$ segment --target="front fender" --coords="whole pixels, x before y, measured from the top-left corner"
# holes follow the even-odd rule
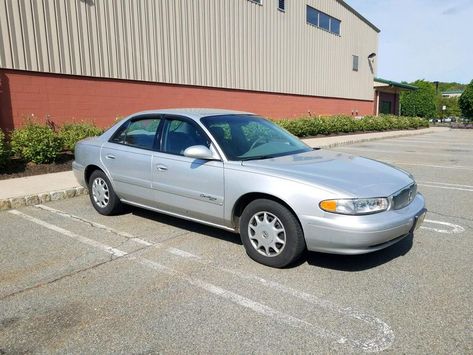
[[[337,194],[306,184],[277,176],[273,176],[256,172],[243,170],[237,167],[226,166],[225,171],[225,207],[224,216],[226,226],[233,228],[233,223],[235,211],[235,206],[242,196],[250,194],[263,194],[271,196],[282,201],[287,205],[295,212],[297,216],[306,215],[321,216],[324,212],[320,210],[318,206],[319,202],[325,199],[337,198]]]

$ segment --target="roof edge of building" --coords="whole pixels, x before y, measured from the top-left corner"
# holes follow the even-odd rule
[[[373,29],[378,33],[382,32],[381,31],[381,30],[366,18],[357,11],[343,0],[337,0],[337,2],[338,2],[347,9],[354,14],[360,19]]]
[[[409,90],[417,90],[418,88],[418,87],[411,85],[397,82],[380,78],[379,77],[375,77],[374,80],[376,82],[390,85],[391,86],[392,86]]]
[[[460,90],[461,89],[457,90],[450,90],[442,91],[441,94],[461,94],[465,91],[464,90]]]

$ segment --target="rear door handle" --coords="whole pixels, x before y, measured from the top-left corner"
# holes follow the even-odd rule
[[[167,166],[160,164],[157,165],[157,170],[160,171],[166,171],[168,170]]]
[[[106,159],[112,159],[112,160],[116,158],[114,155],[110,154],[108,154],[107,156],[106,154]]]

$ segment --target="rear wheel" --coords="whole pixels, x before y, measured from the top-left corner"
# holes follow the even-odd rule
[[[89,193],[90,199],[94,208],[101,214],[106,215],[112,215],[120,213],[123,209],[123,205],[115,193],[111,184],[108,178],[104,172],[100,170],[95,170],[91,175],[89,181]]]
[[[266,199],[259,199],[250,203],[244,210],[240,219],[240,234],[247,253],[252,259],[258,262],[272,267],[281,268],[286,266],[296,261],[300,256],[306,247],[302,229],[297,219],[292,212],[278,202]]]

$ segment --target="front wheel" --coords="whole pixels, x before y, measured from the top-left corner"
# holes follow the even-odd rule
[[[244,210],[240,219],[240,231],[242,242],[248,255],[254,260],[262,264],[273,267],[280,268],[284,267],[294,262],[299,258],[306,247],[302,229],[299,222],[292,212],[279,203],[271,200],[263,199],[259,199],[250,203]]]
[[[123,209],[123,205],[118,197],[115,193],[109,179],[103,171],[99,170],[95,170],[91,175],[89,181],[89,193],[90,199],[94,208],[101,214],[106,215],[112,215],[120,213]]]

